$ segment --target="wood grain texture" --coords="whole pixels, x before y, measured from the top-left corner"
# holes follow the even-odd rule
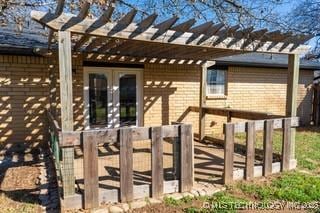
[[[120,129],[120,198],[121,202],[125,202],[132,201],[133,199],[133,155],[132,132],[131,128],[124,128]]]
[[[162,128],[160,127],[153,127],[151,131],[152,133],[152,197],[157,198],[163,195],[163,184],[164,180],[163,175],[163,153],[162,132]]]
[[[245,178],[246,180],[250,180],[253,179],[254,175],[254,171],[255,153],[255,144],[256,136],[255,127],[255,123],[253,122],[247,122],[246,144],[246,159]]]
[[[205,136],[205,112],[203,108],[204,107],[206,106],[206,88],[207,70],[207,64],[205,63],[202,67],[202,69],[200,79],[200,88],[199,111],[199,141],[202,142]]]
[[[224,123],[224,131],[225,135],[224,146],[225,144],[224,151],[224,169],[223,178],[224,184],[229,184],[233,182],[233,175],[234,155],[234,124],[230,123],[226,123],[225,125]]]
[[[267,120],[265,121],[264,132],[264,137],[263,144],[264,150],[263,148],[264,153],[263,164],[263,176],[267,176],[271,174],[272,174],[272,170],[273,154],[273,129],[274,121],[272,120]]]
[[[62,131],[73,131],[73,100],[72,85],[73,87],[72,80],[72,66],[71,61],[72,63],[71,44],[71,33],[64,31],[59,31],[58,36],[59,34],[59,63],[60,85],[60,92],[61,114],[61,125]]]
[[[98,155],[97,142],[95,138],[97,136],[94,134],[88,133],[84,133],[83,136],[83,154],[84,188],[84,205],[86,209],[95,208],[99,206],[99,186],[98,165]]]
[[[181,145],[180,143],[181,151],[181,161],[180,166],[181,164],[181,168],[180,177],[181,175],[180,181],[181,183],[180,188],[181,192],[189,191],[192,189],[193,183],[193,152],[192,129],[192,125],[183,124],[182,126],[181,124],[181,135],[180,133],[181,141]]]
[[[295,117],[297,114],[297,101],[298,89],[299,73],[299,69],[300,59],[298,54],[292,54],[288,55],[288,63],[287,84],[287,90],[286,111],[286,116],[289,117]],[[296,133],[295,129],[292,129],[291,134],[291,159],[295,159],[295,137]]]
[[[60,141],[60,145],[61,147],[72,146],[77,146],[81,145],[81,134],[85,132],[90,132],[96,134],[96,139],[98,144],[118,143],[120,141],[119,136],[119,132],[121,128],[116,128],[112,129],[100,129],[96,130],[74,131],[64,131],[63,135],[65,139]],[[147,140],[151,139],[150,131],[150,127],[132,127],[132,140],[135,141],[143,140]],[[163,125],[165,126],[161,126],[162,130],[162,137],[165,138],[178,137],[179,135],[179,125]]]
[[[290,162],[291,156],[290,158],[291,152],[291,119],[289,118],[287,118],[283,120],[283,129],[282,148],[282,158],[281,167],[281,171],[286,171],[290,169]]]

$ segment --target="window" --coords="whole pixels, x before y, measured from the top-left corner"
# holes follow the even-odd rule
[[[207,72],[207,91],[207,95],[225,95],[225,82],[226,70],[218,69],[208,69]]]

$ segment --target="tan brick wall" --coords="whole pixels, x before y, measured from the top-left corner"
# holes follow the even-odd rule
[[[45,108],[48,102],[48,60],[40,57],[18,56],[12,56],[0,55],[0,143],[7,142],[13,143],[24,142],[39,142],[46,138],[44,133],[46,128],[45,115]]]
[[[58,75],[56,60],[51,60],[37,57],[0,56],[0,90],[1,94],[0,111],[0,142],[23,142],[36,141],[45,139],[47,128],[44,110],[49,104],[49,73],[48,69],[50,62],[54,64],[55,75]],[[194,132],[198,132],[198,113],[187,113],[188,106],[199,106],[199,92],[200,66],[176,65],[158,65],[146,64],[143,77],[144,107],[144,125],[149,126],[165,124],[175,121],[193,123]],[[228,73],[228,95],[226,99],[212,100],[207,100],[209,106],[218,107],[230,106],[234,108],[261,111],[267,111],[283,115],[285,111],[286,81],[286,70],[249,68],[245,67],[230,67]],[[83,75],[82,58],[79,56],[73,60],[73,84],[75,129],[83,129]],[[299,83],[299,94],[298,99],[299,105],[298,112],[304,123],[308,123],[311,111],[311,83],[314,75],[309,71],[301,71]],[[214,132],[221,132],[221,124],[227,120],[218,116],[207,116],[206,128],[207,134]],[[57,83],[57,101],[59,104],[59,88]]]
[[[199,106],[199,90],[200,68],[195,66],[175,65],[146,65],[144,72],[144,125],[148,126],[164,124],[169,124],[174,121],[178,121],[192,123],[195,131],[199,128],[197,124],[198,120],[198,113],[190,113],[186,114],[189,106]]]
[[[166,124],[179,118],[185,116],[185,112],[188,106],[198,106],[199,102],[199,91],[200,67],[189,68],[185,66],[157,65],[147,65],[144,72],[145,113],[144,117],[145,125],[153,125]],[[286,73],[286,69],[262,68],[236,67],[229,67],[228,74],[228,96],[224,99],[207,99],[207,105],[214,107],[224,107],[228,106],[236,109],[240,109],[274,113],[280,115],[285,115],[286,93],[286,84],[287,78]],[[310,121],[312,92],[311,91],[311,85],[313,78],[313,72],[300,70],[298,97],[298,116],[301,117],[303,124],[308,124]],[[221,133],[222,129],[222,124],[227,121],[225,117],[208,115],[206,117],[206,134]],[[193,122],[195,133],[198,128],[198,118],[196,113],[189,113],[183,121],[189,122]],[[234,122],[240,119],[233,119]]]

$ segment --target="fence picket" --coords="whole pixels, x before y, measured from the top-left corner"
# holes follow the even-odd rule
[[[225,184],[227,184],[232,183],[233,179],[233,170],[234,158],[233,160],[234,154],[234,134],[235,130],[234,125],[233,123],[228,123],[224,124],[225,137],[224,144],[224,174],[223,179]]]
[[[181,159],[180,166],[181,164],[180,181],[180,190],[181,192],[190,191],[193,185],[193,158],[192,160],[193,152],[192,129],[192,125],[188,125],[184,124],[180,126],[180,135],[181,141],[180,145],[181,151]]]
[[[247,131],[246,136],[246,160],[245,179],[247,180],[249,180],[253,179],[254,175],[254,170],[255,152],[255,123],[253,122],[247,122],[247,126],[246,131]]]
[[[96,135],[88,132],[83,133],[83,153],[84,175],[84,205],[86,209],[91,208],[95,208],[99,206],[99,199],[97,199],[99,196],[99,187],[98,164],[98,153]]]
[[[151,129],[152,133],[152,197],[156,198],[160,197],[163,193],[163,153],[162,132],[162,127],[154,127]]]
[[[266,120],[264,126],[264,138],[263,142],[264,144],[264,150],[263,169],[263,175],[266,176],[272,174],[272,170],[273,154],[273,132],[274,120]]]
[[[281,167],[281,171],[286,171],[290,169],[290,163],[291,145],[291,118],[287,118],[283,120],[283,131],[282,150],[282,158]]]
[[[133,201],[133,150],[132,129],[130,128],[121,128],[120,131],[120,157],[119,155],[120,161],[120,198],[121,202]]]

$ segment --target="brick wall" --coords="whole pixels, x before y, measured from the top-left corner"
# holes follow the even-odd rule
[[[49,65],[53,64],[52,68],[57,76],[58,74],[57,59],[47,59],[39,57],[13,56],[0,56],[0,90],[1,94],[0,111],[0,142],[30,142],[41,141],[46,138],[47,128],[44,110],[49,104]],[[193,123],[194,132],[198,132],[198,113],[187,112],[188,106],[199,106],[199,92],[200,66],[176,65],[158,65],[146,64],[143,77],[144,107],[144,125],[149,126],[165,124],[175,121]],[[207,100],[209,106],[218,107],[230,106],[234,108],[261,111],[266,111],[278,114],[285,114],[286,78],[286,70],[236,67],[230,67],[228,71],[228,95],[226,99],[214,99]],[[75,129],[83,129],[83,77],[82,56],[73,59],[73,85]],[[309,71],[300,71],[298,99],[298,113],[306,125],[310,119],[311,107],[311,83],[314,75]],[[222,117],[209,115],[206,120],[206,133],[221,132],[221,124],[227,120]],[[59,104],[59,84],[57,84],[57,101]]]
[[[0,136],[0,143],[13,142],[39,142],[46,138],[44,132],[46,128],[45,115],[45,108],[47,107],[49,90],[48,92],[48,65],[49,63],[47,59],[41,57],[21,56],[12,56],[0,55]]]
[[[198,129],[198,118],[196,113],[185,114],[186,110],[188,106],[198,106],[199,102],[199,91],[200,69],[199,67],[190,68],[185,66],[157,65],[146,65],[144,73],[144,79],[145,85],[144,90],[145,100],[145,116],[144,114],[145,125],[153,125],[166,124],[179,118],[185,117],[184,122],[192,122],[196,133]],[[249,110],[273,113],[279,115],[285,115],[287,70],[285,69],[263,68],[235,67],[229,67],[227,76],[228,80],[228,94],[226,98],[212,99],[207,99],[207,105],[214,107],[224,107],[228,106],[237,109]],[[301,70],[300,73],[298,93],[298,116],[300,116],[303,124],[308,124],[310,121],[312,93],[311,88],[313,77],[313,72]],[[222,129],[222,124],[226,122],[226,118],[221,116],[206,115],[206,134],[221,133]],[[233,121],[237,121],[241,119],[233,119]],[[156,86],[157,84],[162,86]]]

